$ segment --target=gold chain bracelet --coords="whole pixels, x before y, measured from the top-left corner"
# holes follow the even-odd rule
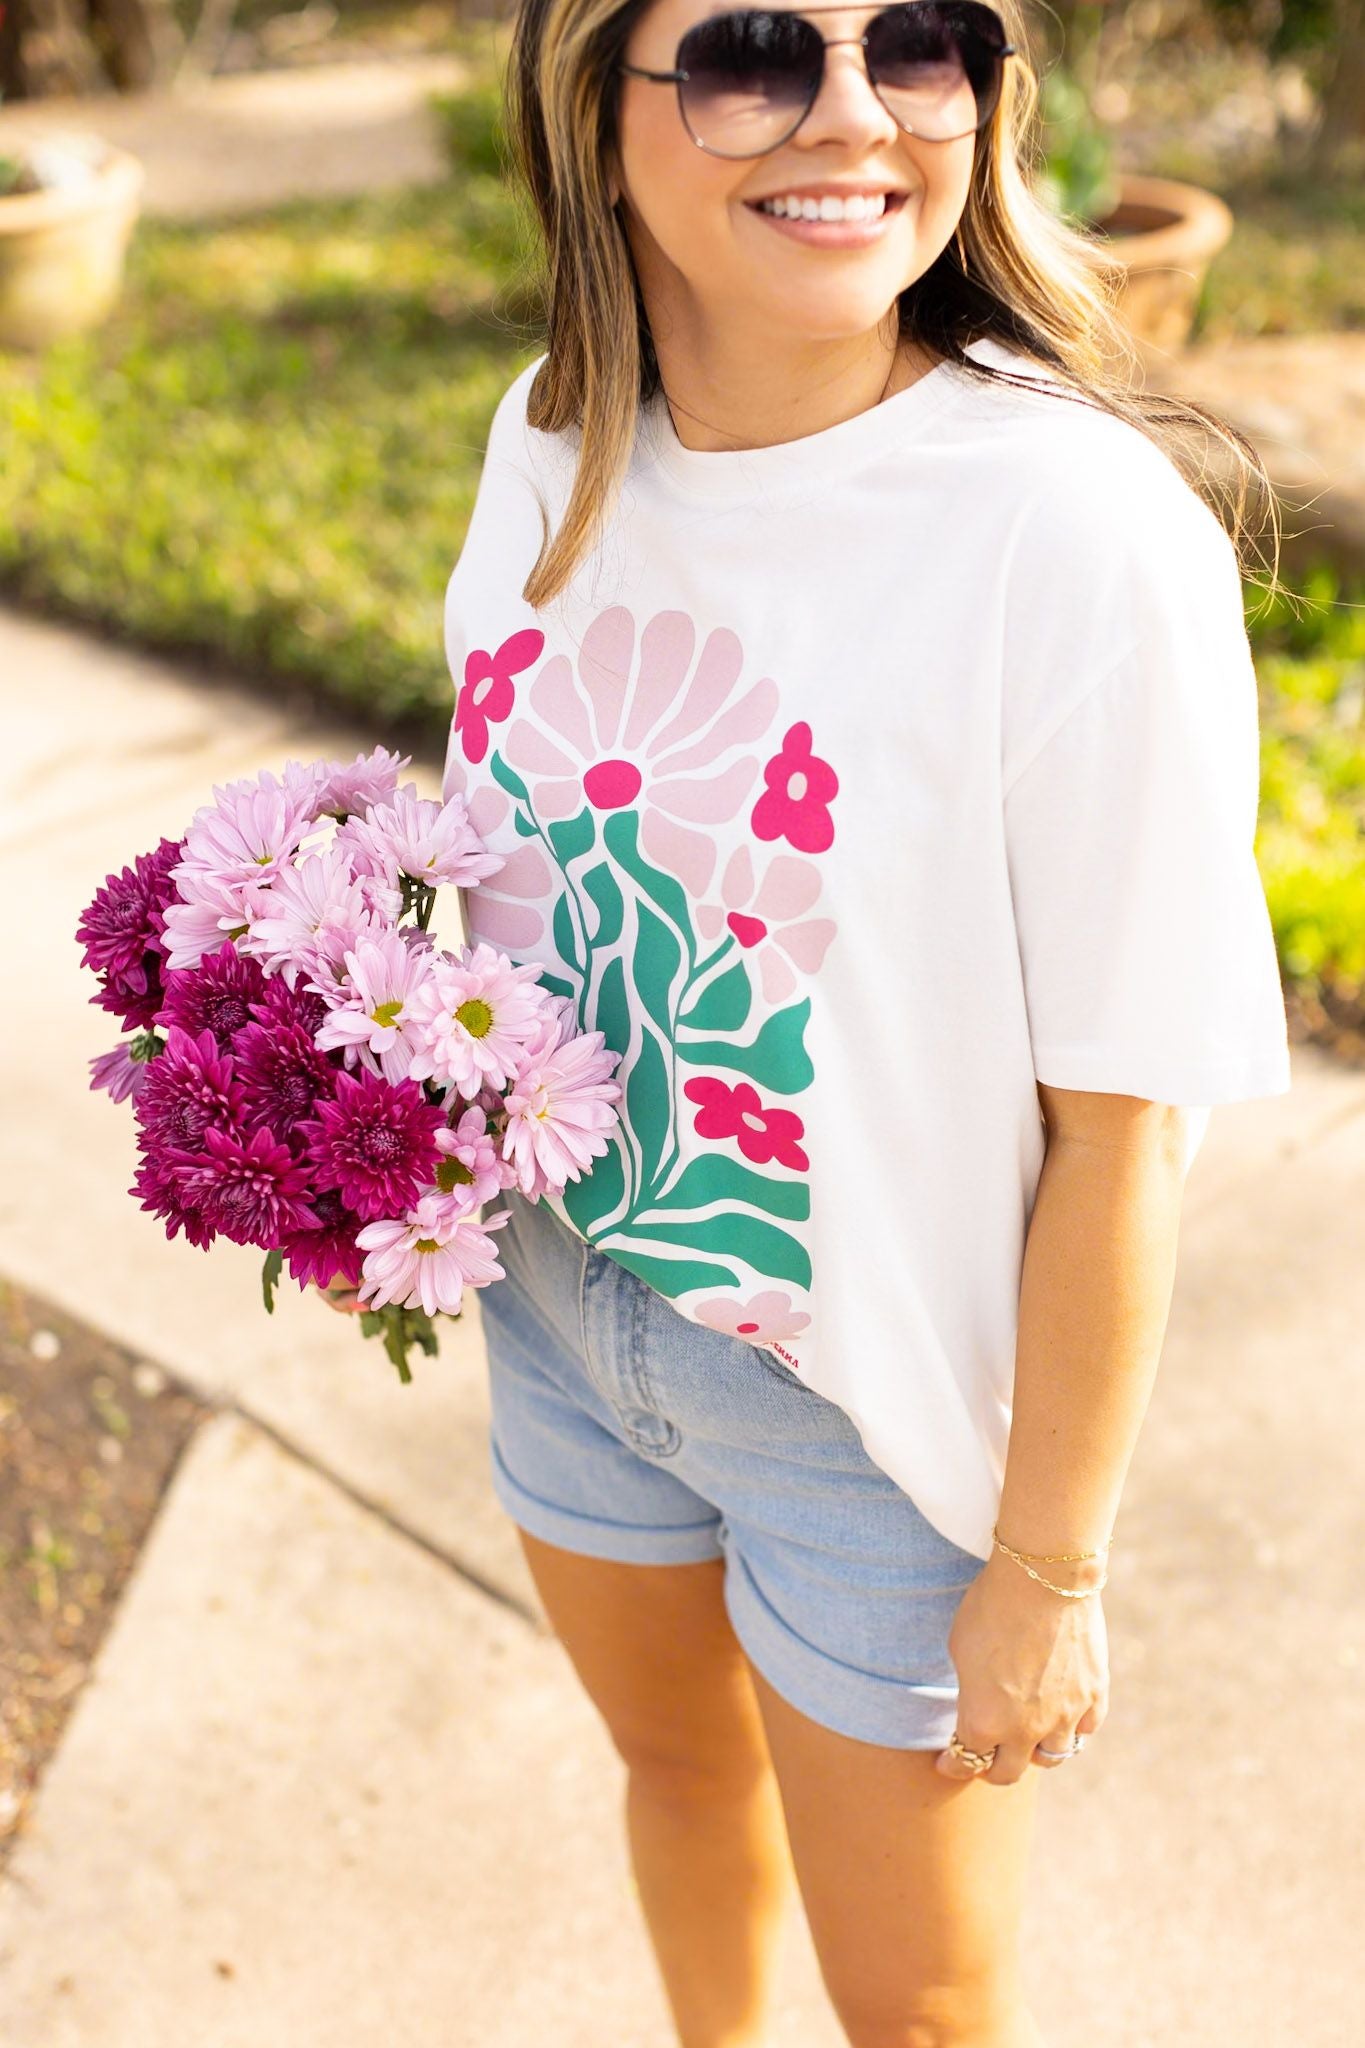
[[[1035,1571],[1026,1560],[1027,1556],[1039,1555],[1041,1561],[1082,1561],[1103,1555],[1111,1546],[1108,1542],[1101,1550],[1089,1553],[1057,1554],[1051,1557],[1041,1554],[1027,1554],[1016,1551],[999,1537],[997,1524],[992,1533],[994,1543],[1019,1563],[1029,1576],[1063,1597],[1072,1598],[1084,1598],[1100,1591],[1108,1582],[1109,1574],[1107,1568],[1103,1577],[1095,1586],[1076,1589],[1059,1586]]]

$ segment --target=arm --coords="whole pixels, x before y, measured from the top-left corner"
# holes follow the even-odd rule
[[[1023,1259],[1013,1412],[998,1522],[999,1535],[1016,1550],[1037,1554],[1102,1550],[1111,1534],[1129,1464],[1152,1391],[1171,1301],[1186,1167],[1186,1111],[1136,1096],[1055,1088],[1038,1084],[1048,1139]],[[1031,1578],[1020,1563],[996,1547],[960,1603],[948,1641],[960,1679],[957,1733],[967,1747],[998,1752],[984,1780],[1012,1784],[1029,1768],[1038,1744],[1057,1752],[1101,1726],[1108,1706],[1108,1659],[1101,1593],[1070,1599]],[[1105,1555],[1087,1562],[1033,1564],[1055,1586],[1079,1589],[1100,1585],[1109,1560]],[[944,1750],[936,1766],[947,1777],[970,1778],[971,1768]]]

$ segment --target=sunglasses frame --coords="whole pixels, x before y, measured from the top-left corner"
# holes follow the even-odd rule
[[[675,68],[667,71],[655,70],[620,61],[617,67],[622,73],[652,82],[676,84],[679,115],[687,134],[704,152],[726,161],[753,161],[771,153],[791,140],[814,106],[827,74],[823,57],[810,99],[787,132],[760,150],[735,155],[715,149],[698,136],[688,120],[682,92],[690,73],[676,65],[688,36],[697,29],[726,16],[713,14],[692,25],[681,37],[675,53]],[[866,49],[867,31],[880,16],[925,4],[925,0],[892,0],[874,9],[860,37],[821,40],[825,50],[845,44],[857,44]],[[726,11],[733,14],[790,12],[801,16],[852,11],[848,6],[793,7],[739,6]],[[905,124],[883,97],[864,59],[864,69],[871,89],[902,132],[913,135],[917,132]],[[985,118],[957,136],[919,139],[952,142],[980,132],[992,117],[999,94]],[[1004,63],[1018,53],[1016,47],[1003,41],[997,53],[1002,79]],[[983,0],[974,2],[1000,22],[1001,16]]]

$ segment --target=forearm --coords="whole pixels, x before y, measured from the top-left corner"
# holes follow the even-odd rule
[[[1132,1454],[1153,1388],[1173,1290],[1185,1170],[1181,1116],[1153,1106],[1146,1122],[1113,1143],[1056,1135],[1050,1140],[1030,1222],[1022,1270],[1013,1412],[998,1527],[1002,1540],[1024,1552],[1094,1551],[1110,1537]],[[1034,1566],[1064,1586],[1094,1583],[1106,1560],[1087,1565]],[[1020,1574],[1020,1566],[996,1550],[991,1559]]]

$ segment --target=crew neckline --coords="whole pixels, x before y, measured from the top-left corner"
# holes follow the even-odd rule
[[[790,441],[737,450],[696,450],[681,443],[661,388],[641,411],[641,442],[644,459],[687,493],[716,501],[749,499],[755,494],[818,483],[844,473],[893,444],[898,446],[921,428],[971,379],[955,362],[944,359],[893,395],[833,425]],[[1003,353],[989,337],[980,337],[967,345],[967,352],[982,361],[996,361]]]

